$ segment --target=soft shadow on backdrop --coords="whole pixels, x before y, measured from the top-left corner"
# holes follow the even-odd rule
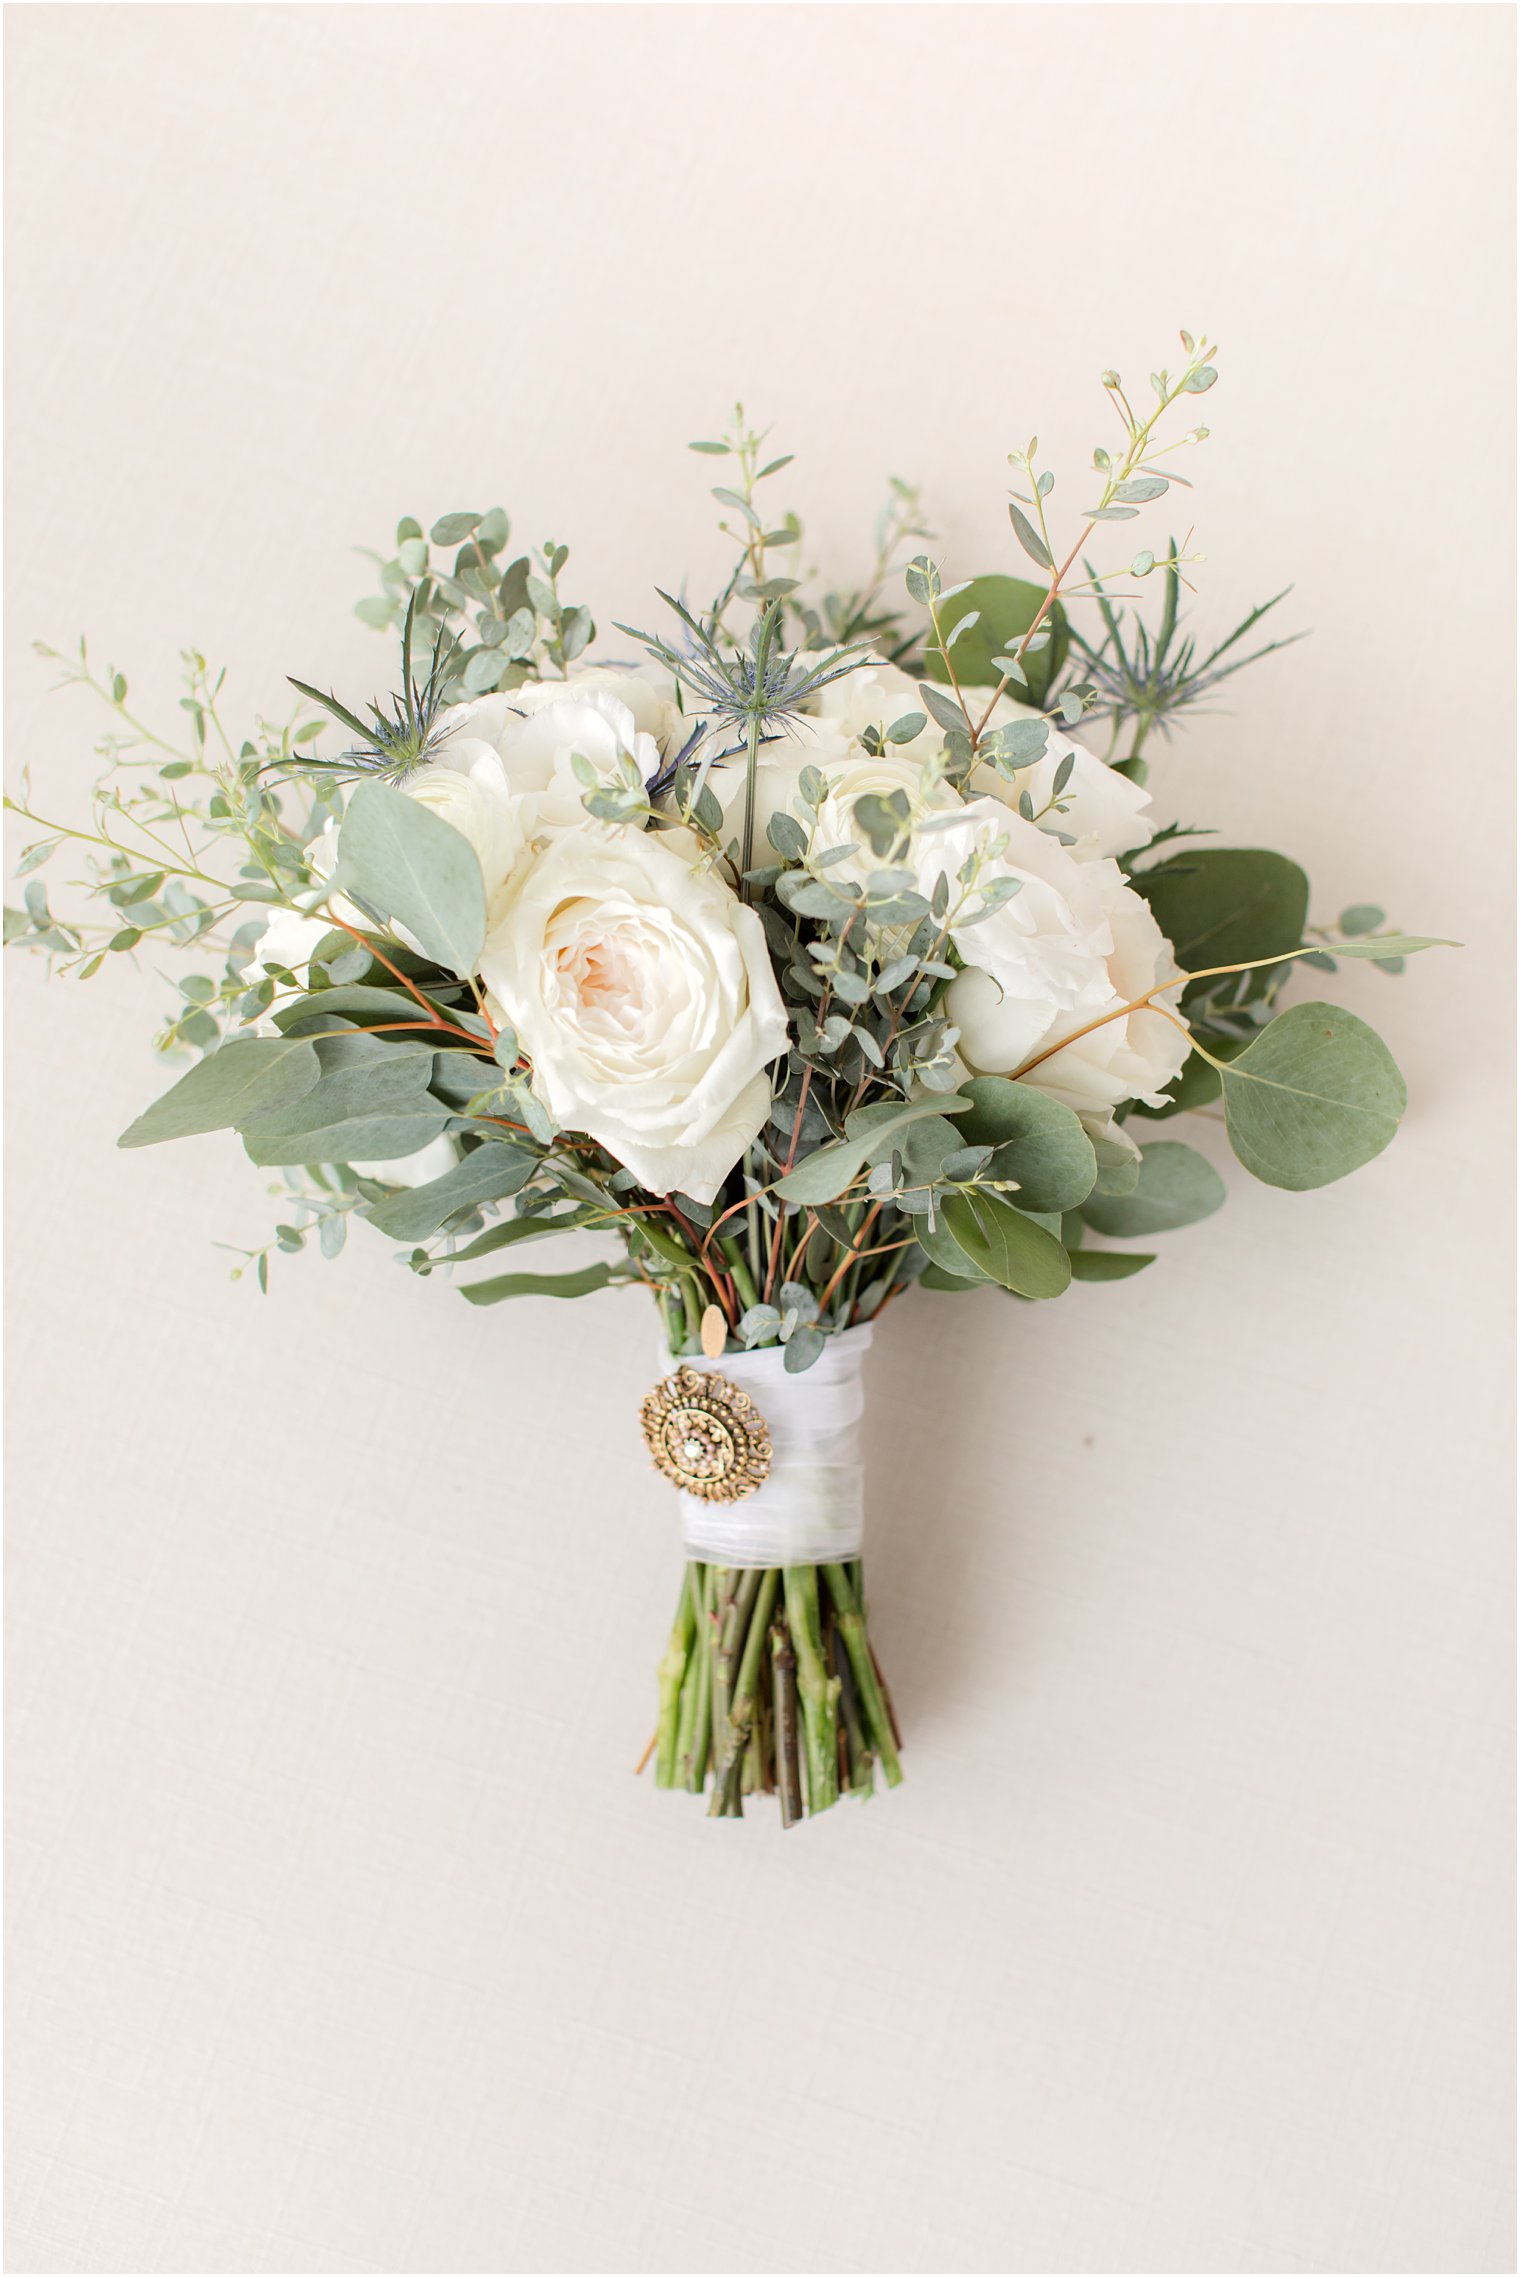
[[[635,1444],[652,1331],[636,1297],[484,1315],[399,1273],[379,1239],[281,1269],[262,1303],[213,1244],[263,1241],[273,1205],[232,1141],[118,1156],[113,1137],[161,1081],[145,1045],[164,985],[115,965],[83,990],[10,971],[11,2265],[15,2270],[1496,2270],[1509,2266],[1508,1169],[1511,14],[1498,8],[37,8],[9,18],[9,753],[55,809],[83,797],[96,721],[29,653],[85,629],[148,703],[173,705],[180,643],[227,663],[234,707],[279,707],[285,671],[378,688],[388,663],[350,609],[396,517],[505,501],[524,537],[561,536],[598,616],[648,615],[650,585],[712,572],[710,465],[682,451],[738,397],[774,425],[819,564],[856,560],[889,470],[923,481],[951,572],[1011,565],[1003,454],[1037,430],[1070,502],[1103,419],[1098,371],[1145,375],[1184,324],[1223,343],[1194,501],[1204,629],[1292,581],[1291,620],[1314,631],[1158,763],[1157,801],[1303,859],[1322,915],[1366,898],[1467,948],[1333,985],[1386,1033],[1410,1078],[1408,1123],[1391,1152],[1343,1188],[1292,1198],[1228,1170],[1231,1204],[1137,1280],[1049,1306],[918,1298],[883,1325],[871,1404],[875,1612],[911,1737],[906,1788],[783,1840],[770,1822],[718,1827],[633,1780],[675,1571],[671,1507]]]

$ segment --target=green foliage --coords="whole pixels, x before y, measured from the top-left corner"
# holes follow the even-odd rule
[[[856,845],[820,843],[826,772],[808,765],[757,849],[752,795],[731,827],[733,771],[756,778],[767,739],[790,734],[868,654],[909,663],[914,644],[889,596],[898,576],[927,626],[916,710],[861,734],[869,758],[934,745],[924,798],[966,787],[980,763],[1014,779],[1048,751],[1051,725],[1095,714],[1135,733],[1120,766],[1143,780],[1142,742],[1242,666],[1258,612],[1205,656],[1178,624],[1186,556],[1123,533],[1124,566],[1071,578],[1077,557],[1181,483],[1175,456],[1208,432],[1166,437],[1166,415],[1214,384],[1213,350],[1184,333],[1182,369],[1151,374],[1151,402],[1103,376],[1123,440],[1101,444],[1074,527],[1060,528],[1037,440],[1011,453],[1010,551],[1035,577],[992,571],[946,588],[927,542],[918,493],[894,481],[861,585],[822,593],[804,569],[799,517],[769,503],[790,460],[744,420],[693,448],[721,479],[713,489],[733,567],[707,607],[674,599],[669,639],[638,635],[677,682],[686,723],[648,779],[642,751],[611,769],[571,756],[590,822],[631,829],[689,827],[707,864],[751,906],[786,1008],[789,1049],[774,1062],[769,1118],[710,1201],[644,1194],[635,1175],[585,1132],[556,1129],[521,1046],[480,983],[486,888],[469,842],[395,785],[434,757],[452,703],[568,671],[594,637],[589,612],[562,598],[563,543],[514,551],[504,509],[402,520],[361,616],[400,641],[399,693],[353,711],[311,685],[289,724],[228,732],[220,675],[190,651],[174,734],[160,734],[135,711],[125,674],[56,656],[67,684],[91,690],[111,719],[87,829],[14,802],[30,828],[5,937],[88,979],[109,956],[168,952],[180,960],[157,1045],[168,1056],[204,1055],[121,1139],[129,1148],[215,1128],[237,1129],[252,1160],[283,1172],[275,1237],[236,1266],[267,1286],[271,1258],[313,1247],[335,1258],[359,1213],[425,1278],[569,1229],[619,1232],[627,1262],[562,1275],[502,1274],[463,1291],[472,1304],[645,1282],[657,1295],[673,1345],[693,1349],[716,1309],[734,1346],[781,1345],[793,1373],[915,1281],[949,1294],[990,1285],[1032,1300],[1142,1270],[1150,1255],[1089,1247],[1085,1232],[1130,1239],[1194,1222],[1219,1206],[1224,1186],[1201,1156],[1167,1138],[1136,1151],[1022,1080],[964,1076],[947,1005],[965,931],[1019,887],[977,856],[925,894],[913,858],[923,809],[906,790],[871,791],[854,804]],[[1182,998],[1198,1050],[1153,1115],[1173,1115],[1220,1098],[1237,1155],[1269,1183],[1306,1187],[1343,1174],[1386,1144],[1404,1100],[1397,1069],[1365,1024],[1319,1005],[1272,1017],[1295,957],[1332,970],[1343,955],[1393,971],[1430,939],[1396,932],[1367,900],[1310,929],[1307,880],[1284,855],[1183,843],[1205,834],[1176,821],[1127,866],[1192,978]],[[461,1150],[448,1172],[414,1188],[384,1171],[444,1132]],[[1161,623],[1126,626],[1113,586],[1157,576]],[[1040,714],[993,726],[984,690],[1001,685]],[[363,940],[320,914],[341,891],[364,912]],[[1057,834],[1065,777],[1059,774],[1037,822]],[[1074,614],[1087,601],[1102,624],[1089,640]],[[334,757],[327,715],[352,742]]]
[[[924,1117],[960,1113],[965,1107],[960,1099],[932,1099],[862,1108],[847,1118],[844,1137],[810,1155],[792,1171],[777,1181],[776,1192],[786,1201],[815,1204],[831,1202],[848,1191],[873,1155],[877,1155],[913,1123]]]
[[[1389,1051],[1371,1027],[1347,1010],[1322,1003],[1299,1004],[1272,1021],[1254,1042],[1222,1071],[1228,1137],[1238,1158],[1253,1175],[1269,1184],[1291,1190],[1311,1189],[1335,1181],[1374,1158],[1392,1139],[1408,1099],[1403,1078]]]
[[[383,591],[358,602],[355,612],[371,627],[386,632],[412,618],[414,648],[441,657],[439,695],[444,704],[457,703],[549,673],[561,676],[595,639],[595,624],[584,605],[564,603],[558,585],[570,549],[552,540],[506,561],[511,520],[501,506],[483,514],[466,510],[439,516],[425,536],[417,520],[407,516],[397,526],[395,550],[388,558],[372,551]],[[434,550],[453,559],[437,560]]]
[[[382,918],[400,922],[416,937],[426,955],[451,972],[473,973],[484,941],[486,925],[485,895],[479,861],[466,838],[419,802],[382,785],[366,783],[355,788],[346,809],[339,840],[338,887]]]
[[[1068,1251],[1049,1229],[1010,1204],[990,1194],[968,1191],[949,1196],[934,1223],[916,1223],[916,1238],[936,1265],[949,1274],[987,1280],[1026,1298],[1045,1299],[1061,1294],[1072,1279]]]
[[[427,1094],[428,1060],[399,1052],[380,1065],[337,1068],[285,1109],[240,1123],[245,1150],[253,1162],[270,1166],[398,1160],[420,1150],[443,1132],[451,1120],[450,1110]]]
[[[553,1275],[513,1274],[463,1286],[459,1292],[473,1305],[484,1306],[521,1296],[540,1296],[574,1298],[597,1292],[613,1283],[613,1268],[607,1263],[596,1263],[571,1272]]]
[[[958,589],[944,614],[949,656],[932,647],[926,652],[925,671],[930,680],[949,685],[953,665],[955,679],[964,687],[989,687],[1008,675],[1011,696],[1041,708],[1066,661],[1070,633],[1066,613],[1058,601],[1050,605],[1041,628],[1050,634],[1048,644],[1025,656],[1021,676],[1007,674],[1003,659],[1010,658],[1045,607],[1048,587],[1002,575],[977,577]],[[950,637],[957,621],[964,627],[958,636]]]
[[[1021,1205],[1043,1213],[1074,1208],[1090,1195],[1099,1171],[1093,1143],[1074,1112],[1032,1086],[996,1076],[972,1079],[961,1087],[972,1108],[958,1126],[962,1144],[995,1148],[992,1167],[996,1175],[1016,1182]]]
[[[1073,1280],[1091,1283],[1105,1283],[1128,1279],[1156,1261],[1153,1253],[1104,1251],[1081,1248],[1068,1253]]]
[[[539,1166],[540,1153],[507,1141],[488,1141],[466,1155],[438,1179],[394,1195],[373,1206],[365,1213],[378,1230],[398,1240],[424,1241],[458,1214],[475,1209],[482,1203],[500,1201],[520,1192]]]
[[[1303,869],[1284,856],[1264,849],[1195,848],[1134,874],[1131,882],[1147,901],[1163,933],[1171,941],[1179,964],[1187,971],[1277,956],[1302,944],[1308,911],[1309,884]],[[1239,1002],[1274,985],[1271,970],[1242,976],[1226,985],[1226,993]],[[1198,980],[1182,995],[1185,1006],[1212,992],[1215,984]]]
[[[1225,1184],[1211,1164],[1193,1149],[1179,1142],[1158,1140],[1144,1148],[1134,1189],[1125,1195],[1091,1194],[1081,1205],[1081,1216],[1095,1230],[1108,1237],[1146,1236],[1186,1226],[1212,1214],[1226,1201]]]
[[[316,1045],[308,1040],[283,1037],[234,1040],[200,1062],[131,1124],[117,1142],[122,1148],[134,1148],[216,1130],[240,1128],[246,1122],[293,1107],[317,1087],[321,1073]]]

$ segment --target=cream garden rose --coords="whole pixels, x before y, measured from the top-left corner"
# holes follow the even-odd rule
[[[645,782],[657,773],[666,752],[682,743],[688,730],[668,688],[642,674],[592,667],[561,681],[533,682],[460,705],[445,715],[445,734],[429,772],[470,763],[487,752],[499,760],[510,792],[521,801],[522,825],[530,838],[547,829],[576,827],[586,820],[584,785],[574,770],[575,757],[585,758],[599,777],[610,780],[621,759],[631,760]]]
[[[274,966],[288,971],[301,979],[318,944],[333,928],[326,916],[306,916],[295,910],[278,909],[268,918],[241,971],[241,977],[250,987],[262,980]]]
[[[1098,1007],[1057,1014],[1035,1048],[1045,1054],[1023,1079],[1075,1110],[1094,1131],[1107,1131],[1116,1108],[1131,1099],[1159,1106],[1165,1087],[1180,1073],[1191,1047],[1173,992],[1161,999],[1166,1011],[1146,1006],[1103,1020],[1103,1013],[1116,1011],[1180,972],[1171,949],[1143,898],[1124,884],[1114,864],[1085,865],[1108,876],[1108,915],[1114,944],[1104,960],[1110,992]],[[990,976],[968,969],[948,990],[950,1016],[961,1026],[961,1050],[987,1072],[1002,1072],[990,1063],[1002,1057],[997,1040],[1000,1008],[989,1003]],[[1077,1039],[1053,1051],[1068,1034]]]
[[[914,680],[899,668],[883,661],[869,661],[824,686],[814,701],[816,716],[834,731],[855,742],[872,726],[881,733],[907,716],[926,711]],[[943,732],[927,716],[925,726],[910,743],[895,746],[899,753],[921,759],[943,746]]]
[[[551,836],[520,873],[505,918],[488,934],[481,974],[531,1062],[534,1091],[561,1127],[593,1136],[652,1193],[682,1192],[707,1203],[767,1120],[772,1094],[768,1066],[787,1049],[787,1022],[759,918],[697,859],[697,842],[684,831],[651,832],[598,825],[583,817],[584,827]]]
[[[1154,827],[1146,815],[1150,795],[1051,723],[1043,758],[1009,778],[985,763],[974,771],[969,788],[974,795],[992,796],[1015,808],[1027,790],[1042,829],[1073,839],[1071,851],[1080,860],[1112,858],[1147,845]],[[818,719],[830,732],[855,741],[872,725],[879,731],[926,707],[912,678],[895,666],[874,660],[828,684],[815,700]],[[990,709],[989,729],[1040,716],[1033,708],[987,685],[963,690],[971,720],[979,724]],[[893,747],[899,757],[921,761],[944,746],[944,733],[931,718],[913,741]],[[1073,767],[1062,793],[1062,812],[1046,812],[1060,765],[1070,756]]]
[[[452,752],[445,744],[437,759],[408,778],[401,786],[404,793],[454,828],[471,846],[479,860],[486,897],[488,926],[501,914],[513,872],[525,852],[524,801],[512,793],[502,760],[494,751],[462,745]]]
[[[1103,1023],[1030,1069],[1025,1079],[1081,1113],[1095,1129],[1106,1128],[1115,1107],[1133,1098],[1153,1105],[1188,1057],[1188,1038],[1174,1018],[1146,1009],[1103,1019],[1179,969],[1148,907],[1111,860],[1078,860],[1056,840],[991,799],[970,801],[944,827],[931,823],[922,831],[917,861],[920,890],[931,895],[941,874],[950,882],[953,947],[966,966],[947,990],[946,1011],[959,1031],[959,1055],[976,1074],[1011,1074],[1096,1020]],[[985,913],[984,889],[1015,880],[1019,890]],[[976,865],[971,887],[960,882],[967,863]]]
[[[1022,794],[1027,791],[1042,829],[1072,839],[1069,851],[1080,861],[1111,859],[1147,846],[1155,829],[1145,812],[1150,803],[1148,791],[1114,769],[1050,722],[1044,755],[1033,766],[1019,769],[1011,779],[986,763],[974,769],[969,787],[974,794],[993,796],[1016,808]],[[991,728],[1013,720],[1040,716],[1034,709],[1003,696],[994,708]],[[1061,812],[1047,811],[1059,769],[1068,757],[1073,766],[1061,794]],[[979,720],[994,692],[987,688],[965,691],[972,717]]]
[[[826,866],[829,877],[859,884],[884,866],[854,816],[855,802],[863,796],[904,793],[914,814],[958,805],[956,794],[935,780],[923,757],[906,756],[892,747],[874,756],[830,723],[803,718],[792,723],[793,731],[761,746],[757,770],[754,836],[756,862],[772,859],[766,831],[774,814],[784,811],[810,829],[813,860],[853,845],[858,851]],[[745,791],[743,756],[710,777],[723,808],[725,840],[737,837],[742,829]],[[801,774],[808,766],[817,770],[828,786],[810,826],[807,811],[797,803]]]

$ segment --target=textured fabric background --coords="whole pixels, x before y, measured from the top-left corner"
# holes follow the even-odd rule
[[[672,1507],[636,1442],[653,1326],[633,1296],[479,1316],[360,1238],[340,1266],[282,1264],[263,1303],[214,1244],[267,1238],[267,1181],[223,1138],[126,1157],[113,1137],[162,1081],[145,1045],[164,983],[114,966],[84,989],[10,976],[11,2268],[34,2271],[1494,2271],[1510,2266],[1510,1561],[1507,1483],[1510,182],[1511,15],[1501,8],[37,8],[9,21],[9,760],[52,811],[81,803],[97,721],[29,652],[86,630],[147,704],[173,708],[181,643],[227,663],[233,712],[279,708],[285,671],[378,689],[389,663],[349,610],[398,515],[507,502],[522,536],[571,541],[573,583],[603,617],[649,615],[651,584],[714,569],[710,464],[683,454],[737,396],[774,425],[821,564],[857,562],[888,470],[922,478],[954,571],[1011,562],[1003,453],[1038,430],[1071,508],[1106,420],[1097,371],[1145,376],[1183,323],[1224,343],[1194,497],[1205,630],[1293,580],[1284,619],[1315,633],[1157,759],[1157,803],[1304,859],[1322,916],[1364,897],[1467,948],[1333,984],[1387,1034],[1410,1078],[1410,1115],[1393,1151],[1342,1188],[1293,1198],[1228,1169],[1231,1205],[1139,1279],[1044,1308],[921,1297],[887,1316],[872,1363],[874,1619],[911,1739],[904,1790],[783,1839],[771,1820],[720,1827],[635,1780],[676,1573]]]

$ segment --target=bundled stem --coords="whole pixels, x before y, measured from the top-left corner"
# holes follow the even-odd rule
[[[657,1785],[707,1795],[710,1817],[742,1817],[745,1796],[775,1793],[784,1828],[833,1805],[843,1792],[866,1797],[874,1791],[877,1762],[888,1787],[900,1784],[899,1737],[868,1636],[859,1561],[848,1565],[740,1569],[688,1562],[666,1649],[659,1666],[659,1717],[654,1748]]]

